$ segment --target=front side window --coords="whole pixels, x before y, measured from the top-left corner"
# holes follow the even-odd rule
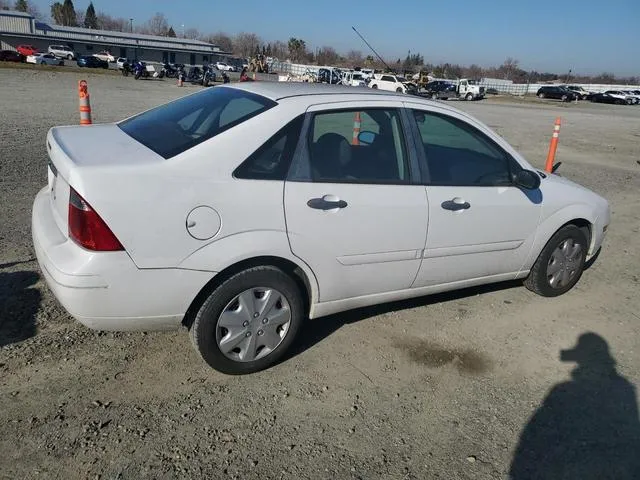
[[[424,111],[414,110],[413,115],[416,121],[427,163],[429,174],[429,181],[430,185],[457,186],[490,186],[511,185],[510,167],[508,154],[482,133],[467,123],[449,116]]]
[[[261,96],[239,90],[227,88],[215,88],[185,97],[143,113],[119,123],[119,127],[126,133],[150,149],[167,159],[185,151],[259,114],[276,105],[273,101]]]
[[[389,76],[384,76],[380,79],[383,81],[394,82],[395,84],[395,79],[393,77]]]
[[[313,116],[307,141],[308,163],[301,176],[299,170],[296,179],[301,179],[324,183],[356,183],[389,184],[408,183],[410,178],[402,124],[399,111],[395,109],[364,109],[318,113]]]

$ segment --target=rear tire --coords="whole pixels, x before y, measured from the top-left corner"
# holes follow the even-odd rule
[[[378,86],[375,84],[370,88],[374,89],[378,89]]]
[[[543,93],[539,93],[538,96],[540,99],[544,99],[546,95]]]
[[[403,93],[403,92],[402,88],[398,87],[396,90],[397,93]]]
[[[563,102],[567,102],[568,100],[568,96],[566,95],[562,95],[561,100]]]
[[[69,54],[69,55],[66,56],[67,60],[72,60],[73,58],[73,56]]]
[[[524,283],[525,287],[541,296],[552,297],[562,295],[571,289],[579,280],[583,272],[588,248],[588,241],[582,230],[574,225],[566,225],[556,232],[551,238],[540,254]]]
[[[259,266],[239,272],[220,284],[202,304],[190,328],[190,337],[196,350],[208,365],[223,373],[236,375],[256,372],[272,366],[284,356],[295,340],[305,315],[303,297],[297,283],[291,277],[275,266]],[[240,315],[244,309],[237,300],[248,292],[258,292],[267,289],[279,295],[282,301],[259,312],[261,308],[259,301],[249,306],[248,320],[239,325],[235,317]],[[267,314],[278,315],[278,318],[289,318],[286,325],[278,325],[272,320],[270,323]],[[280,342],[269,352],[270,348],[260,346],[260,339]],[[227,341],[234,348],[224,353],[219,345],[225,341],[224,338],[231,336]],[[230,321],[228,330],[220,321]],[[239,342],[233,342],[233,338],[239,338]],[[253,347],[249,339],[253,336]],[[241,355],[248,355],[243,361]],[[264,348],[269,348],[263,356]],[[274,331],[280,338],[274,337]]]

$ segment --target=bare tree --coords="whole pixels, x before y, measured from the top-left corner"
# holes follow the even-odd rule
[[[190,39],[196,40],[201,38],[202,36],[198,29],[193,27],[187,29],[184,34],[185,38]]]
[[[235,53],[243,57],[249,57],[254,55],[261,42],[260,38],[256,34],[243,32],[235,36],[234,43],[234,53]]]
[[[499,70],[502,74],[505,79],[512,80],[516,73],[519,68],[519,61],[511,57],[507,57],[507,58],[499,68]]]
[[[169,29],[169,25],[167,19],[164,14],[158,12],[146,23],[145,27],[149,34],[154,35],[163,36],[167,33]]]
[[[112,31],[129,32],[131,28],[130,25],[131,25],[129,20],[120,17],[118,18],[113,17],[101,11],[97,13],[98,27],[99,29]]]
[[[282,61],[286,60],[288,52],[288,47],[286,43],[281,41],[275,41],[271,45],[272,56]]]
[[[206,37],[206,41],[215,45],[219,47],[222,51],[227,52],[234,52],[234,46],[232,38],[227,34],[223,32],[217,32],[217,33],[210,35]]]
[[[318,51],[316,57],[316,62],[320,65],[333,65],[337,64],[340,59],[340,57],[336,51],[333,47],[323,46]]]
[[[470,65],[470,66],[463,69],[463,74],[466,78],[473,79],[480,79],[483,75],[483,71],[481,67],[475,64]]]
[[[351,50],[347,53],[346,58],[347,62],[355,66],[359,66],[363,64],[364,60],[364,57],[362,52],[357,50]]]

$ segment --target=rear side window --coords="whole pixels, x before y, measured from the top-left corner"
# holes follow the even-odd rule
[[[119,127],[133,138],[166,159],[173,157],[273,107],[276,103],[264,97],[237,89],[217,87],[185,97],[143,113],[120,123]]]
[[[290,122],[273,136],[237,168],[233,175],[237,178],[243,179],[264,180],[285,180],[295,148],[300,136],[300,132],[304,117],[300,116]]]

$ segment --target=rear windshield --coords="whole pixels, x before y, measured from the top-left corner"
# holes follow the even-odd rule
[[[119,123],[119,127],[130,136],[166,159],[181,153],[273,107],[276,103],[264,97],[237,89],[221,87],[207,89],[200,93],[184,97],[141,114]]]

